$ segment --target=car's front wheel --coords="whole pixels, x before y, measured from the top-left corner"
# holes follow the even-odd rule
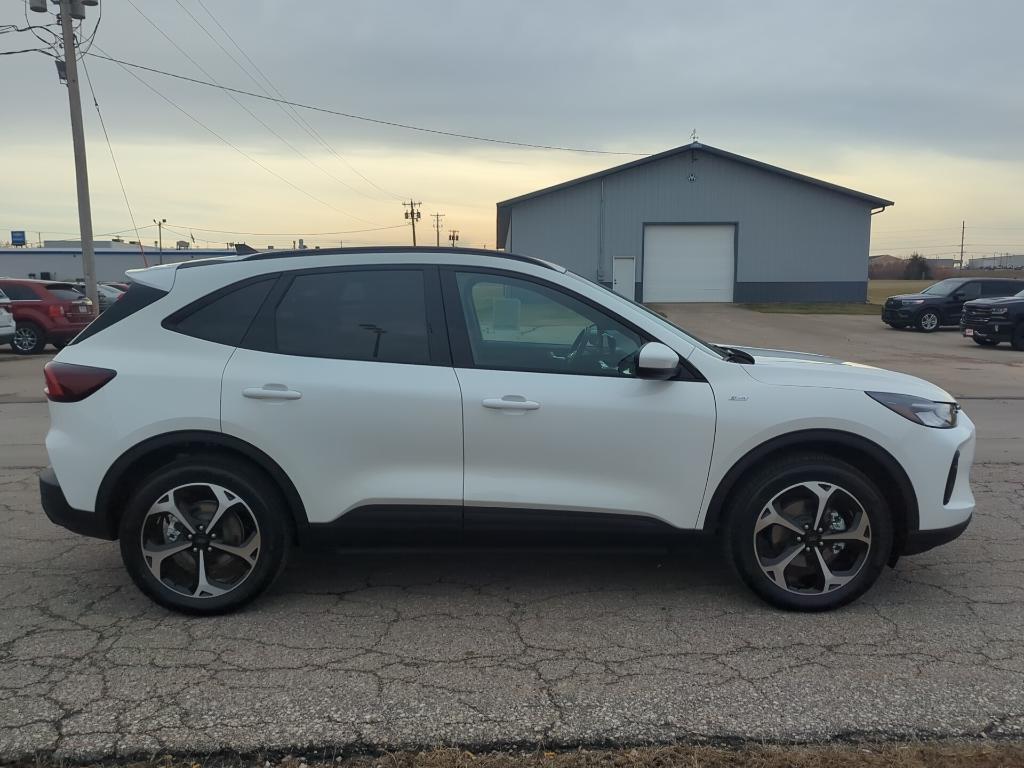
[[[915,325],[920,330],[924,332],[931,332],[935,331],[940,327],[941,321],[940,317],[937,311],[933,310],[925,310],[917,316]]]
[[[120,548],[125,566],[138,587],[157,603],[171,609],[194,614],[217,614],[237,609],[267,589],[284,566],[292,534],[281,493],[263,474],[241,461],[216,455],[200,455],[175,461],[148,476],[131,495],[120,523]]]
[[[25,355],[41,353],[45,348],[47,342],[43,330],[33,322],[17,322],[15,334],[11,342],[11,347],[15,353]]]
[[[767,464],[757,471],[734,493],[727,515],[725,542],[730,558],[743,581],[767,603],[790,610],[817,611],[833,609],[853,601],[870,588],[888,561],[893,545],[893,528],[890,509],[875,483],[849,463],[822,455],[800,454]]]

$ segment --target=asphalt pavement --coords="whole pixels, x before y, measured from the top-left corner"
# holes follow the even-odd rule
[[[863,599],[843,610],[823,615],[788,614],[768,608],[746,592],[713,547],[699,541],[669,549],[465,549],[300,551],[273,590],[243,613],[212,619],[187,618],[159,609],[139,594],[121,567],[117,544],[82,539],[47,523],[39,508],[34,472],[44,461],[45,406],[39,395],[41,361],[0,354],[0,579],[0,760],[44,753],[69,758],[218,751],[399,749],[431,745],[498,746],[633,744],[711,737],[763,740],[819,740],[834,737],[1024,736],[1024,449],[1023,354],[984,357],[951,334],[898,334],[879,329],[892,367],[927,376],[961,397],[979,427],[979,463],[974,470],[977,518],[962,538],[940,549],[898,562]],[[829,317],[804,339],[785,316],[689,307],[690,327],[721,340],[822,351],[871,363],[858,340],[872,332],[864,317]],[[965,368],[981,371],[975,389]]]

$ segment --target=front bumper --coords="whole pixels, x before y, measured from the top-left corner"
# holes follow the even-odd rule
[[[912,310],[908,309],[904,309],[897,307],[884,307],[881,313],[881,318],[885,323],[892,324],[910,324],[913,320]]]
[[[913,555],[922,553],[952,541],[959,537],[968,527],[972,519],[973,515],[959,524],[940,529],[920,530],[908,532],[905,541],[899,551],[903,555]]]
[[[15,326],[4,327],[0,329],[0,344],[8,343],[12,341],[15,335],[16,330]]]
[[[108,540],[117,539],[116,528],[106,516],[99,513],[75,509],[70,506],[60,486],[52,467],[48,467],[39,473],[39,482],[41,503],[46,516],[55,524],[82,535]]]
[[[963,336],[975,336],[981,338],[1002,341],[1010,341],[1012,336],[1013,322],[1006,319],[999,321],[966,321],[962,319],[960,325],[960,329]]]

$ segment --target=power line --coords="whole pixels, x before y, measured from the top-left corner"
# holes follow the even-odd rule
[[[529,143],[474,135],[429,128],[375,118],[297,102],[222,85],[142,65],[105,55],[90,52],[89,55],[121,65],[209,87],[216,88],[247,96],[350,119],[412,131],[482,142],[518,147],[589,154],[643,157],[650,153],[625,152]]]
[[[84,58],[82,64],[86,79],[112,162],[127,210],[132,223],[132,228],[135,233],[144,264],[148,266],[141,237],[121,174],[100,107]]]
[[[226,91],[229,98],[252,118],[293,152],[329,177],[357,194],[361,192],[335,176],[311,159],[268,124],[264,121],[232,93]],[[213,75],[186,51],[155,22],[140,9],[133,0],[126,0],[143,19],[166,39],[176,50],[219,87],[223,87]],[[352,214],[346,214],[359,221],[369,224],[376,224]]]
[[[384,188],[362,173],[324,139],[320,132],[297,111],[294,106],[278,103],[279,107],[310,135],[349,168],[353,172],[369,184],[390,198],[400,199],[400,196]],[[202,0],[197,0],[198,3],[226,37],[280,99],[286,98],[265,73],[209,9]],[[211,38],[260,89],[265,94],[270,95],[260,82],[210,34]]]
[[[343,215],[350,215],[322,199],[295,184],[288,179],[262,163],[231,142],[180,106],[175,102],[123,65],[121,65],[124,70],[148,89],[223,143],[248,160],[294,189],[321,204]],[[101,56],[116,62],[121,63],[106,56]],[[91,57],[98,55],[90,53]]]
[[[175,223],[173,226],[195,231],[218,234],[223,234],[257,236],[266,236],[313,237],[354,234],[404,228],[406,224],[400,224],[364,229],[324,232],[255,232],[233,231],[189,226]]]

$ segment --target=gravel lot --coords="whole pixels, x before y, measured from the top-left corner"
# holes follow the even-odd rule
[[[1024,736],[1024,478],[1022,354],[975,348],[949,332],[927,336],[886,331],[871,317],[761,315],[734,308],[685,308],[686,324],[712,339],[817,350],[925,375],[963,398],[982,435],[974,485],[980,506],[975,523],[960,540],[934,552],[900,561],[862,601],[840,612],[806,617],[768,610],[737,584],[713,548],[694,543],[674,550],[397,550],[302,552],[270,594],[244,613],[217,619],[187,619],[156,608],[138,594],[121,567],[116,544],[81,539],[47,523],[39,508],[34,472],[46,460],[39,446],[47,422],[38,391],[41,362],[0,355],[0,528],[8,544],[0,552],[0,761],[42,753],[77,759],[169,752],[286,750],[295,747],[399,749],[451,744],[470,746],[633,744],[709,736],[761,740],[815,740],[837,737]]]

